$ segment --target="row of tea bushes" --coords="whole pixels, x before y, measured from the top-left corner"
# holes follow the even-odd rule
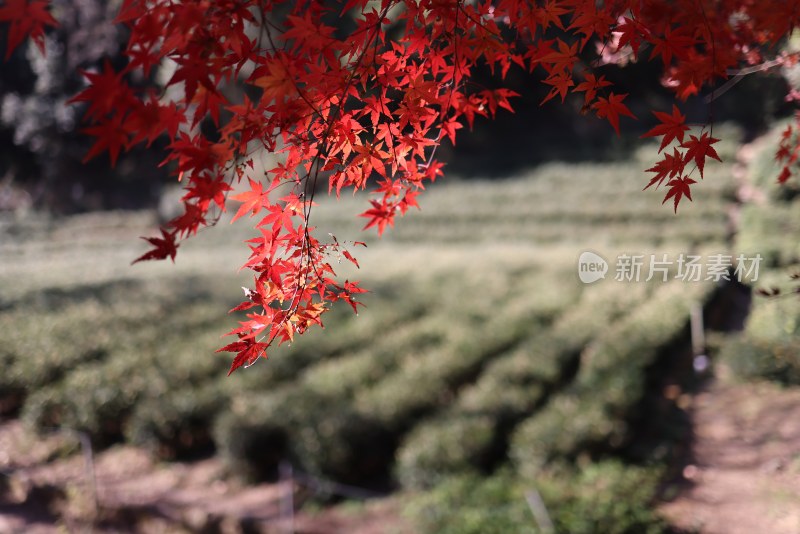
[[[212,453],[216,449],[212,433],[213,423],[217,416],[228,408],[230,401],[228,393],[218,381],[207,381],[199,385],[179,387],[168,391],[162,395],[143,398],[133,406],[126,421],[124,430],[126,440],[155,452],[159,457],[169,459],[184,459]]]
[[[743,186],[746,202],[742,205],[738,232],[735,239],[735,249],[737,253],[745,253],[748,257],[760,253],[764,259],[762,263],[762,273],[768,268],[781,268],[800,262],[800,251],[797,240],[793,238],[800,230],[800,201],[797,181],[793,179],[784,184],[776,183],[782,167],[775,160],[775,153],[777,149],[781,132],[786,124],[779,124],[762,142],[748,167]]]
[[[531,414],[545,402],[549,393],[556,390],[569,380],[581,351],[594,337],[599,335],[634,302],[635,295],[643,296],[649,288],[639,285],[618,299],[610,298],[616,289],[608,285],[585,291],[579,301],[562,315],[547,330],[527,339],[512,351],[490,362],[478,380],[460,390],[457,400],[451,407],[415,428],[405,439],[397,455],[397,477],[403,486],[410,488],[431,487],[448,475],[490,469],[504,459],[508,436],[518,422]]]
[[[373,485],[387,477],[395,445],[394,435],[381,423],[360,413],[346,400],[316,393],[294,385],[288,385],[271,393],[254,394],[234,400],[229,408],[218,417],[214,425],[214,436],[223,460],[234,471],[250,479],[261,480],[275,478],[281,460],[289,460],[309,473],[343,482],[364,485]]]
[[[744,378],[755,379],[767,379],[787,385],[800,385],[800,299],[798,295],[789,293],[776,298],[769,298],[758,295],[754,296],[752,310],[746,321],[745,330],[724,341],[721,350],[722,356],[735,373]],[[767,286],[786,286],[790,283],[797,283],[788,280],[785,269],[767,273],[762,283]]]
[[[120,336],[106,357],[93,362],[86,362],[64,373],[61,379],[29,392],[22,411],[23,418],[35,427],[45,430],[55,427],[64,427],[85,432],[91,435],[97,444],[106,444],[123,438],[128,418],[138,403],[151,399],[158,399],[186,384],[201,385],[205,382],[223,376],[228,362],[218,355],[213,355],[213,348],[219,341],[218,333],[226,323],[224,312],[220,318],[218,310],[210,311],[213,302],[204,307],[192,307],[172,320],[168,325],[148,323],[148,327],[141,330],[131,328],[129,337]],[[132,339],[140,334],[147,339]]]
[[[311,359],[293,358],[294,354],[278,354],[265,365],[260,365],[251,372],[241,372],[231,377],[224,376],[230,360],[212,351],[220,344],[219,335],[227,326],[227,318],[217,302],[211,302],[202,307],[193,308],[167,323],[153,321],[155,314],[139,328],[128,325],[130,335],[119,340],[126,344],[110,346],[103,358],[93,362],[84,358],[75,362],[76,368],[64,370],[62,378],[31,391],[23,408],[23,418],[41,431],[62,427],[88,432],[100,446],[125,438],[151,446],[166,456],[184,456],[212,450],[208,436],[214,418],[227,407],[228,399],[239,392],[262,391],[284,381],[298,378],[290,373],[299,373]],[[342,333],[327,345],[319,344],[314,360],[335,356],[339,342],[347,346],[347,339]],[[77,331],[85,331],[88,327],[81,319]],[[343,329],[348,335],[354,327],[349,325]]]
[[[267,362],[262,361],[254,368],[258,372],[248,373],[236,373],[237,389],[260,389],[269,384],[292,382],[305,371],[330,362],[335,362],[356,352],[378,350],[375,343],[392,351],[391,345],[376,338],[376,332],[389,331],[400,325],[400,329],[415,328],[412,324],[429,313],[429,305],[418,293],[410,292],[401,299],[394,290],[379,286],[373,289],[379,294],[369,296],[370,300],[374,299],[381,303],[373,309],[371,305],[369,312],[355,316],[350,308],[343,305],[336,307],[324,317],[324,328],[314,327],[294,343],[272,348]],[[386,305],[388,300],[393,305]]]
[[[538,474],[535,478],[522,479],[505,469],[490,477],[465,474],[443,480],[435,488],[412,497],[406,505],[406,510],[422,534],[504,534],[510,532],[525,534],[537,534],[547,532],[539,521],[546,521],[534,516],[527,500],[540,498],[554,532],[576,534],[665,534],[670,531],[669,525],[654,512],[652,504],[656,496],[661,474],[660,469],[632,466],[613,461],[604,461],[590,464],[580,469],[560,468]]]
[[[488,335],[456,325],[447,327],[447,316],[432,314],[422,322],[412,322],[376,342],[379,350],[370,352],[371,360],[356,354],[321,363],[308,369],[297,381],[269,394],[239,394],[234,397],[229,412],[221,415],[216,424],[216,441],[225,460],[234,470],[257,477],[264,477],[274,473],[280,459],[289,459],[308,472],[351,483],[374,484],[376,477],[389,480],[395,449],[402,435],[414,427],[422,415],[444,409],[452,403],[459,388],[472,380],[486,363],[519,343],[525,336],[539,331],[536,314],[521,314],[515,319],[489,322],[493,333]],[[409,338],[410,346],[398,343],[400,337]],[[334,386],[337,369],[342,385]]]
[[[708,284],[690,285],[673,282],[662,286],[648,301],[633,309],[625,318],[614,324],[583,352],[579,371],[573,384],[550,400],[542,410],[520,424],[513,437],[510,454],[521,472],[533,475],[550,463],[562,459],[573,460],[580,454],[618,449],[630,438],[629,420],[636,416],[648,389],[648,369],[656,365],[661,358],[679,358],[680,341],[688,342],[688,326],[690,305],[704,303],[713,288]]]
[[[26,304],[27,298],[16,304],[8,304],[12,308],[0,315],[0,366],[4,369],[0,376],[0,390],[3,396],[16,392],[22,401],[26,393],[39,389],[58,380],[71,370],[83,364],[105,359],[111,353],[118,349],[118,343],[136,344],[158,334],[158,329],[148,322],[164,306],[152,300],[144,299],[138,307],[132,307],[127,304],[128,284],[119,284],[114,288],[101,288],[100,294],[113,292],[119,299],[108,303],[101,298],[87,298],[83,293],[92,290],[63,291],[51,296],[30,296],[31,304]],[[20,408],[18,404],[10,408]]]
[[[334,397],[351,398],[357,390],[374,385],[396,369],[400,363],[431,347],[441,347],[447,340],[447,326],[443,321],[437,320],[433,313],[399,321],[384,334],[377,337],[370,346],[361,350],[356,349],[335,359],[326,359],[306,369],[297,379],[308,389]],[[285,356],[292,357],[292,353]]]
[[[23,418],[43,431],[61,427],[88,432],[99,446],[125,439],[147,444],[169,458],[210,451],[207,430],[232,397],[275,389],[280,384],[297,381],[312,392],[343,400],[370,386],[391,401],[392,390],[402,394],[406,381],[415,381],[414,368],[428,369],[431,387],[400,411],[411,417],[420,405],[435,409],[450,398],[460,382],[471,379],[483,366],[485,357],[492,358],[517,342],[523,331],[547,323],[575,301],[582,289],[576,284],[550,284],[538,291],[538,298],[530,298],[537,271],[548,268],[564,276],[568,271],[560,266],[530,264],[526,258],[497,259],[497,269],[487,286],[483,273],[467,281],[453,275],[452,263],[443,263],[436,271],[414,283],[396,278],[377,284],[367,298],[380,303],[376,310],[357,318],[343,306],[328,316],[326,331],[317,329],[292,346],[283,346],[272,352],[268,362],[225,378],[229,358],[212,353],[223,341],[218,336],[232,325],[217,279],[194,276],[184,279],[151,279],[113,282],[104,286],[45,292],[37,296],[39,319],[46,329],[21,317],[32,312],[7,302],[10,310],[0,316],[0,324],[9,342],[0,349],[0,356],[8,371],[1,379],[4,398],[0,405],[14,411],[24,403]],[[464,308],[466,325],[455,336],[450,307]],[[490,324],[498,335],[477,339],[473,327]],[[421,354],[432,350],[441,354],[420,367]],[[407,428],[414,420],[399,423],[382,418],[392,428]],[[362,411],[369,417],[379,417],[373,405]],[[430,307],[441,298],[448,298],[447,306]],[[505,312],[520,319],[509,322],[503,319]],[[189,418],[185,428],[180,428],[183,416]],[[41,341],[41,348],[27,340]],[[128,305],[136,297],[138,306]]]
[[[760,253],[763,259],[760,264],[758,281],[754,284],[755,288],[780,288],[784,295],[774,298],[764,297],[754,291],[750,314],[746,320],[744,331],[724,341],[720,351],[721,358],[741,377],[751,379],[766,379],[789,385],[800,385],[800,301],[795,293],[799,281],[792,278],[800,266],[800,246],[796,237],[800,231],[800,189],[794,177],[784,184],[778,184],[776,179],[781,170],[774,157],[781,131],[785,128],[785,124],[779,124],[762,145],[749,167],[745,184],[752,198],[742,208],[740,229],[735,241],[735,250],[751,258]]]
[[[800,246],[797,240],[790,238],[800,230],[800,201],[789,204],[780,204],[768,206],[753,204],[743,206],[741,212],[741,229],[736,239],[736,250],[748,257],[754,257],[759,253],[762,258],[761,267],[762,271],[771,268],[780,268],[800,262]]]
[[[725,360],[737,375],[749,379],[765,379],[787,385],[795,386],[800,385],[800,340],[769,340],[754,336],[742,335],[727,342],[724,346],[724,354]]]

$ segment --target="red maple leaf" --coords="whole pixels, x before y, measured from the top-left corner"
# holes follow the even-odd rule
[[[690,134],[690,140],[680,146],[687,149],[684,158],[687,163],[693,159],[698,168],[702,178],[703,176],[704,166],[706,157],[710,157],[721,162],[721,159],[715,150],[711,145],[720,140],[712,137],[705,131],[699,138]]]
[[[120,73],[115,72],[109,61],[105,60],[102,72],[97,73],[81,70],[79,71],[89,82],[88,87],[67,101],[68,104],[79,102],[88,102],[89,105],[85,113],[87,118],[101,118],[107,114],[114,111],[118,108],[124,109],[137,102],[127,84],[123,81]]]
[[[363,231],[373,226],[377,226],[378,231],[378,235],[382,235],[387,225],[394,226],[394,221],[395,211],[394,206],[384,204],[375,200],[369,200],[373,207],[359,215],[362,217],[370,218],[369,222],[364,226]]]
[[[662,159],[657,162],[654,166],[644,172],[655,172],[656,174],[644,188],[645,190],[655,184],[657,189],[666,178],[672,178],[681,174],[685,166],[683,155],[675,148],[672,155],[665,153]]]
[[[441,125],[442,129],[440,136],[446,136],[450,139],[451,143],[455,146],[456,142],[456,134],[457,130],[463,128],[463,125],[455,118],[451,118],[443,121]]]
[[[221,211],[226,211],[225,206],[225,194],[233,188],[223,179],[213,179],[204,176],[194,179],[191,185],[187,186],[187,192],[182,200],[190,200],[196,198],[201,209],[206,210],[212,201],[218,206]]]
[[[242,193],[233,196],[232,199],[242,203],[237,212],[233,217],[232,222],[243,216],[248,212],[251,212],[251,216],[261,210],[264,205],[267,196],[269,192],[264,193],[262,183],[249,179],[250,189]]]
[[[602,74],[599,78],[592,73],[588,72],[584,74],[585,81],[577,85],[573,91],[578,92],[585,91],[584,105],[587,105],[595,99],[597,91],[600,88],[612,85],[612,83],[606,80]]]
[[[570,87],[574,86],[574,82],[571,74],[566,71],[554,71],[548,78],[544,80],[544,83],[554,86],[553,87],[546,97],[542,101],[539,105],[542,105],[557,95],[559,95],[563,104]]]
[[[622,102],[627,96],[627,94],[616,94],[612,92],[607,99],[603,97],[599,97],[597,101],[592,105],[592,109],[595,109],[599,118],[606,118],[614,128],[619,136],[619,115],[624,115],[632,118],[636,118],[634,114]]]
[[[647,32],[640,23],[628,17],[623,17],[623,22],[617,25],[613,31],[613,33],[620,33],[619,41],[617,44],[617,48],[621,48],[626,45],[630,45],[633,51],[634,55],[638,55],[639,48],[641,44],[643,37]]]
[[[691,48],[695,43],[695,39],[691,36],[689,28],[684,27],[680,27],[673,31],[670,26],[666,26],[664,33],[663,38],[653,37],[650,39],[653,44],[653,48],[649,59],[653,59],[660,55],[664,66],[670,66],[673,56],[683,59],[687,57]]]
[[[660,145],[659,152],[669,145],[672,140],[677,139],[679,143],[683,142],[685,132],[689,130],[689,127],[685,125],[685,116],[681,114],[677,106],[673,103],[673,111],[672,115],[664,112],[653,111],[654,115],[661,121],[661,124],[653,128],[640,137],[647,137],[664,136]]]
[[[129,145],[128,133],[123,124],[119,115],[114,115],[110,119],[106,119],[94,126],[82,129],[81,132],[97,137],[96,141],[87,153],[83,160],[84,163],[108,149],[112,167],[114,167],[120,151]]]
[[[149,251],[132,262],[134,264],[141,261],[166,259],[168,257],[174,262],[178,245],[175,241],[175,233],[171,233],[161,229],[162,238],[154,237],[149,238],[141,237],[156,248]]]
[[[573,43],[571,46],[560,40],[557,39],[558,51],[551,50],[550,52],[539,59],[539,62],[548,64],[548,71],[554,70],[558,71],[562,70],[567,71],[571,71],[578,59],[577,55],[578,51],[578,43]]]
[[[257,342],[252,339],[245,339],[228,344],[215,352],[235,352],[237,353],[228,372],[228,376],[238,368],[243,366],[247,367],[251,365],[260,357],[266,357],[266,350],[270,344],[267,343]]]
[[[789,166],[784,166],[782,169],[781,173],[779,175],[777,180],[779,184],[783,184],[785,183],[791,178],[792,174],[790,169]]]
[[[7,61],[17,46],[29,35],[42,54],[45,53],[44,30],[45,26],[56,27],[58,23],[47,10],[49,4],[48,0],[6,0],[5,4],[0,9],[0,22],[10,22],[5,58]]]
[[[697,182],[687,176],[682,178],[674,178],[668,182],[669,190],[663,199],[662,204],[666,202],[670,198],[674,198],[674,211],[677,212],[677,208],[680,201],[684,196],[692,201],[690,189],[690,185]]]
[[[338,294],[338,298],[346,301],[352,308],[356,314],[358,314],[358,310],[357,306],[365,306],[364,304],[358,301],[354,300],[353,295],[363,293],[367,293],[368,291],[358,286],[358,282],[345,281],[343,290]]]

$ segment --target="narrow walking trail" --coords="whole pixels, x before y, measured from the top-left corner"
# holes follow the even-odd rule
[[[785,388],[769,383],[738,382],[724,366],[718,366],[715,378],[693,399],[692,412],[695,436],[690,463],[684,469],[687,485],[675,500],[662,506],[661,511],[676,527],[704,534],[800,534],[800,388]]]

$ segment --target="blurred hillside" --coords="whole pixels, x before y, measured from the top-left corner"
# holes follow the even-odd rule
[[[434,187],[421,198],[422,212],[412,214],[381,240],[367,238],[368,248],[357,252],[362,271],[344,262],[338,265],[346,277],[359,277],[371,291],[359,316],[340,308],[321,329],[273,352],[268,360],[225,378],[229,358],[213,353],[235,321],[224,312],[237,303],[247,274],[235,275],[245,256],[246,223],[207,229],[181,247],[176,263],[128,265],[146,246],[135,236],[152,234],[156,220],[147,213],[110,212],[63,218],[33,217],[5,221],[0,244],[0,266],[1,410],[5,418],[18,418],[45,434],[61,428],[86,433],[99,450],[120,442],[139,444],[164,459],[219,458],[232,474],[251,480],[276,480],[282,460],[291,462],[297,472],[383,494],[403,490],[415,529],[427,532],[483,532],[492,523],[501,531],[533,529],[523,496],[530,487],[538,488],[559,529],[571,532],[661,532],[667,528],[651,505],[671,467],[685,452],[689,426],[682,398],[697,385],[687,331],[691,307],[713,306],[724,286],[710,281],[676,281],[676,261],[669,266],[669,280],[616,281],[615,259],[623,255],[710,255],[729,251],[730,207],[734,194],[730,164],[709,166],[693,200],[676,216],[660,203],[661,193],[641,192],[643,160],[623,162],[546,165],[502,184],[479,179]],[[342,241],[362,239],[356,206],[367,202],[359,196],[319,202],[311,223]],[[589,249],[611,263],[605,280],[585,285],[578,277],[578,255]],[[725,161],[735,159],[736,142],[718,144]]]

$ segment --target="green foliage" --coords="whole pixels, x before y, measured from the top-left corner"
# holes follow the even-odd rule
[[[552,476],[542,478],[540,491],[545,504],[550,508],[556,532],[567,532],[571,534],[658,534],[669,530],[665,521],[656,515],[652,508],[661,474],[659,469],[632,466],[615,461],[604,461],[588,465],[574,477]]]
[[[744,206],[741,213],[741,230],[736,237],[735,249],[749,257],[762,256],[758,281],[753,285],[757,288],[780,288],[784,294],[777,298],[768,298],[755,293],[743,333],[723,342],[720,348],[720,356],[739,377],[750,379],[766,379],[789,385],[800,385],[800,302],[796,295],[790,294],[798,284],[789,275],[796,272],[800,257],[800,247],[795,237],[800,231],[800,188],[796,177],[783,184],[778,184],[775,178],[780,171],[774,157],[780,135],[787,124],[783,123],[777,125],[758,149],[749,168],[745,185],[753,196],[752,201]]]
[[[419,494],[408,503],[406,511],[422,534],[504,534],[510,532],[524,534],[537,532],[533,518],[526,506],[524,498],[524,491],[518,479],[506,473],[489,477],[467,474],[441,481],[433,490]]]
[[[446,324],[432,320],[430,316],[423,315],[419,317],[398,317],[396,326],[362,350],[353,350],[337,358],[328,358],[308,368],[302,374],[300,380],[309,389],[319,393],[341,398],[351,397],[356,391],[373,385],[397,368],[402,361],[413,357],[421,351],[440,346],[447,342]],[[286,359],[290,359],[294,354],[286,354]]]
[[[214,434],[223,458],[232,469],[247,477],[258,479],[274,478],[280,460],[291,460],[307,472],[345,482],[365,485],[384,478],[395,446],[392,435],[378,422],[357,412],[344,401],[297,387],[289,386],[269,394],[254,395],[234,400],[230,410],[219,417],[215,425]]]
[[[156,335],[157,331],[146,318],[159,308],[155,302],[143,299],[141,306],[133,307],[123,304],[125,300],[110,299],[111,295],[127,296],[135,291],[137,284],[130,282],[121,282],[110,286],[80,287],[68,290],[38,292],[7,303],[9,310],[0,315],[0,338],[4,339],[0,347],[0,365],[4,369],[0,376],[0,390],[5,396],[13,392],[21,393],[38,389],[57,380],[76,366],[105,359],[109,353],[115,350],[120,337],[113,334],[121,330],[124,342],[135,338],[139,342],[148,336]],[[29,320],[33,314],[36,320]]]
[[[486,467],[489,459],[487,457],[492,448],[497,422],[491,415],[456,415],[446,414],[417,425],[407,438],[405,444],[399,451],[397,457],[397,478],[405,488],[428,488],[435,485],[448,475],[466,473]]]
[[[797,240],[786,238],[790,235],[796,235],[800,230],[800,214],[798,210],[799,203],[793,203],[789,205],[781,204],[767,206],[754,204],[750,204],[743,207],[741,212],[742,228],[737,237],[736,244],[736,250],[747,257],[754,257],[757,253],[763,257],[761,268],[780,267],[797,263],[800,259],[800,247]]]
[[[515,463],[523,473],[530,476],[536,473],[544,466],[561,459],[574,460],[580,453],[594,451],[613,443],[619,446],[626,435],[627,427],[624,421],[610,415],[605,409],[600,398],[594,403],[591,399],[565,393],[552,398],[543,409],[527,419],[516,428],[511,441],[510,455]]]
[[[36,391],[26,401],[22,414],[23,420],[42,430],[63,427],[88,433],[97,444],[107,444],[122,438],[124,421],[134,406],[143,396],[143,392],[149,389],[166,389],[166,384],[151,373],[139,373],[137,366],[137,354],[130,354],[111,364],[107,363],[86,364],[70,372],[64,380]]]
[[[228,410],[215,420],[213,431],[214,440],[218,445],[218,453],[230,470],[250,480],[264,480],[277,478],[277,469],[280,462],[289,457],[289,437],[287,429],[280,419],[276,420],[276,413],[281,402],[287,395],[285,389],[271,394],[252,395],[244,401],[233,403]]]
[[[753,379],[765,379],[788,385],[800,386],[800,340],[771,340],[744,335],[733,339],[724,344],[723,351],[725,360],[736,374],[744,378]]]
[[[313,329],[301,339],[291,345],[285,345],[272,351],[268,365],[259,365],[259,371],[255,377],[247,377],[243,380],[248,383],[252,380],[262,383],[280,383],[294,381],[303,371],[338,361],[340,357],[348,357],[358,352],[383,353],[399,350],[395,343],[400,336],[394,331],[387,337],[376,341],[375,332],[390,328],[391,325],[399,324],[405,333],[403,340],[417,342],[410,333],[417,330],[412,326],[416,318],[425,314],[427,303],[421,302],[419,296],[412,293],[405,295],[402,299],[390,288],[377,288],[381,293],[378,298],[399,301],[397,306],[387,307],[354,318],[352,310],[342,307],[331,312],[325,319],[325,329]],[[336,335],[329,334],[336,331]],[[253,384],[256,388],[260,384]]]
[[[511,455],[520,470],[531,476],[550,463],[559,459],[574,460],[581,453],[594,454],[619,448],[631,438],[630,420],[635,417],[647,392],[647,370],[658,361],[663,350],[675,347],[675,343],[684,336],[692,295],[697,298],[696,303],[701,304],[709,292],[707,283],[686,287],[678,282],[662,286],[651,298],[622,319],[610,325],[582,354],[579,372],[571,386],[552,398],[544,408],[519,425],[512,439]]]
[[[615,407],[630,404],[630,399],[643,395],[643,370],[654,363],[662,349],[671,345],[683,335],[689,320],[689,313],[692,305],[703,305],[710,292],[711,284],[683,284],[678,281],[663,285],[647,302],[640,305],[622,320],[608,328],[583,355],[581,367],[576,383],[577,387],[586,392],[606,391],[608,406]],[[623,396],[619,401],[613,400],[611,396]]]
[[[397,432],[406,431],[421,415],[450,405],[458,389],[465,384],[473,381],[487,363],[517,346],[524,340],[535,335],[552,320],[555,313],[573,299],[569,296],[555,304],[547,299],[544,306],[524,293],[504,304],[505,308],[503,315],[495,315],[493,307],[470,308],[474,325],[452,322],[451,317],[441,316],[430,320],[440,320],[444,326],[442,342],[438,345],[429,345],[404,359],[396,369],[374,385],[357,392],[354,402],[358,410],[383,422]]]
[[[660,191],[650,194],[640,191],[647,182],[641,163],[550,163],[539,166],[522,180],[503,183],[501,188],[493,181],[473,182],[467,187],[453,182],[427,191],[422,211],[407,219],[392,232],[391,239],[407,244],[433,241],[464,244],[497,240],[524,243],[562,244],[566,242],[616,245],[654,243],[723,243],[728,228],[727,203],[732,195],[732,185],[727,169],[723,166],[709,167],[702,185],[691,190],[695,203],[677,218],[668,210],[655,210],[654,205],[660,203],[664,195]],[[647,161],[651,163],[652,149]],[[735,161],[732,156],[725,161]]]
[[[145,284],[125,281],[95,288],[78,287],[70,291],[54,292],[41,296],[34,306],[42,308],[40,320],[55,326],[42,337],[49,350],[39,351],[24,340],[37,339],[24,329],[26,322],[20,321],[20,337],[13,336],[5,349],[11,371],[6,376],[9,387],[17,387],[29,396],[22,411],[24,419],[41,429],[61,426],[88,432],[100,445],[122,439],[130,415],[139,402],[161,398],[181,384],[196,384],[224,372],[226,362],[221,358],[200,358],[200,354],[209,354],[219,339],[213,329],[222,328],[225,312],[218,307],[225,304],[208,292],[199,292],[191,286],[203,286],[203,280],[193,278],[172,284],[171,290],[160,296],[158,292],[171,283],[167,280]],[[139,296],[140,306],[129,306],[135,294]],[[5,321],[15,320],[14,313],[1,317]],[[177,307],[188,304],[186,311],[176,313]],[[150,411],[152,417],[158,418],[158,411]],[[16,331],[9,323],[9,332]]]
[[[668,525],[651,510],[660,476],[659,470],[632,466],[612,461],[591,464],[577,472],[562,469],[556,472],[542,473],[534,479],[520,479],[505,471],[488,478],[470,474],[444,480],[434,489],[412,499],[407,507],[407,511],[423,533],[451,534],[518,533],[542,533],[526,501],[526,494],[536,487],[541,496],[556,532],[575,534],[656,534],[668,531]]]
[[[170,459],[191,457],[200,454],[207,454],[213,452],[214,448],[211,425],[216,416],[227,407],[228,403],[226,392],[222,390],[217,382],[209,382],[199,386],[185,387],[169,391],[163,396],[145,398],[136,404],[126,425],[126,438],[133,443],[145,446],[155,451],[159,456]]]
[[[747,320],[744,332],[723,342],[721,348],[721,356],[736,374],[744,378],[766,379],[789,385],[800,385],[800,301],[794,294],[778,298],[754,297],[753,309]],[[768,271],[762,279],[766,285],[780,285],[785,284],[786,275],[780,271],[772,272]]]
[[[300,470],[351,484],[384,488],[398,483],[411,490],[434,488],[418,500],[422,532],[536,532],[525,498],[526,480],[534,480],[562,532],[614,531],[613,525],[645,524],[649,504],[627,496],[623,467],[600,464],[612,490],[593,496],[599,482],[573,469],[586,461],[620,453],[639,430],[634,420],[645,409],[641,403],[653,366],[684,331],[690,301],[702,302],[710,286],[700,284],[622,283],[609,279],[588,286],[578,282],[576,257],[585,246],[611,260],[618,251],[688,253],[684,238],[718,253],[725,226],[724,178],[710,168],[692,206],[680,218],[652,216],[653,202],[641,193],[641,165],[582,165],[550,164],[522,179],[496,184],[477,182],[432,188],[419,218],[408,218],[380,244],[372,244],[359,257],[364,273],[343,262],[372,292],[363,296],[369,308],[356,317],[346,308],[328,314],[325,325],[271,352],[269,359],[227,378],[228,358],[213,353],[234,319],[224,314],[237,300],[235,268],[217,259],[244,235],[209,233],[174,265],[126,266],[141,249],[107,251],[97,232],[113,231],[114,244],[132,242],[147,229],[127,228],[121,214],[91,221],[79,217],[59,223],[58,237],[46,242],[46,258],[67,267],[37,271],[23,244],[0,249],[23,262],[0,266],[0,364],[0,390],[22,407],[25,419],[43,429],[58,426],[86,430],[100,446],[123,439],[145,445],[166,458],[186,458],[215,451],[234,472],[253,480],[275,478],[280,460],[289,460]],[[361,227],[323,201],[314,217],[339,229],[342,243]],[[81,236],[77,254],[57,256],[71,236]],[[634,468],[645,495],[655,484]],[[556,475],[540,468],[575,464]],[[344,213],[362,199],[342,198]]]

